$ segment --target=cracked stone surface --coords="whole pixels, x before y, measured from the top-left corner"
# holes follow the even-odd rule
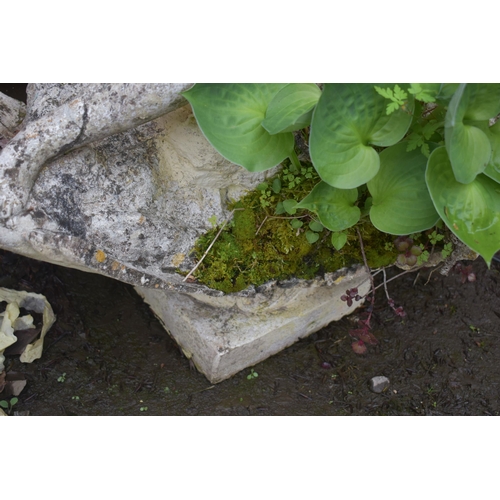
[[[190,271],[195,263],[190,255],[196,239],[212,227],[209,219],[225,220],[229,215],[227,204],[275,173],[275,169],[254,174],[227,161],[214,150],[199,130],[190,108],[180,94],[190,84],[29,84],[25,121],[21,130],[0,152],[0,247],[32,258],[103,275],[134,285],[194,363],[214,383],[273,354],[351,311],[340,299],[345,290],[344,281],[359,287],[368,287],[366,271],[362,268],[306,282],[298,280],[248,289],[237,294],[227,295],[196,283],[184,283],[179,271]]]
[[[12,179],[12,167],[0,169],[0,191],[5,203],[4,223],[0,227],[0,243],[5,249],[57,264],[100,273],[136,285],[160,288],[201,289],[200,285],[183,283],[176,269],[189,270],[194,264],[189,253],[196,239],[211,227],[208,219],[215,215],[219,221],[228,217],[227,202],[255,186],[272,173],[250,173],[224,159],[213,149],[200,132],[188,105],[176,93],[169,104],[162,107],[171,111],[152,120],[159,108],[158,97],[137,97],[144,107],[140,109],[131,96],[139,90],[121,85],[89,85],[35,84],[28,87],[27,120],[23,131],[1,152],[0,162],[15,164],[16,141],[26,150],[17,161],[26,165],[26,175],[14,171],[18,179]],[[180,90],[176,84],[173,89],[153,86],[149,93],[161,95]],[[89,140],[105,133],[105,137],[87,144]],[[144,121],[148,115],[149,122],[131,127],[137,121]],[[51,156],[56,156],[37,167],[38,163]],[[106,120],[110,126],[104,133]],[[69,151],[60,156],[65,147]]]

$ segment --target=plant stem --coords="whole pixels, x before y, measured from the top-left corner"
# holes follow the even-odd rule
[[[386,296],[389,302],[390,298],[388,291],[387,286],[387,284],[386,273],[385,268],[382,269],[383,273],[383,284]]]
[[[366,270],[369,275],[371,283],[371,287],[374,295],[375,287],[374,280],[372,275],[371,270],[368,264],[364,249],[364,247],[362,237],[358,227],[356,227],[356,231],[357,231],[360,244],[360,247],[364,263]]]
[[[300,171],[301,167],[300,161],[299,160],[295,151],[295,149],[292,149],[292,151],[290,155],[289,154],[289,158],[291,162],[298,171]]]
[[[360,231],[358,227],[356,227],[356,231],[357,231],[360,244],[360,247],[365,267],[370,279],[372,296],[371,301],[371,309],[368,317],[365,323],[369,327],[371,317],[374,309],[375,291],[375,284],[374,279],[365,254],[363,242],[362,237]]]
[[[257,235],[264,224],[267,220],[274,219],[298,219],[308,217],[310,216],[306,213],[305,215],[299,216],[289,216],[291,217],[285,216],[271,216],[267,215],[259,226],[255,234],[256,235]]]

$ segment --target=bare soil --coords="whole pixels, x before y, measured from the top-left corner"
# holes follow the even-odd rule
[[[352,352],[349,330],[356,327],[352,317],[334,323],[254,367],[255,376],[249,378],[250,368],[215,386],[193,368],[149,309],[130,286],[101,276],[55,266],[0,251],[0,286],[45,294],[59,318],[47,335],[42,358],[30,364],[21,364],[17,356],[7,358],[7,370],[24,374],[28,382],[12,412],[34,415],[498,415],[500,408],[500,268],[496,262],[489,271],[481,258],[472,264],[477,281],[461,283],[461,275],[441,276],[437,271],[406,274],[388,285],[391,296],[408,313],[405,318],[398,318],[389,307],[383,291],[377,293],[372,331],[380,343],[361,356]],[[391,385],[379,395],[370,391],[369,380],[380,375],[388,377]]]

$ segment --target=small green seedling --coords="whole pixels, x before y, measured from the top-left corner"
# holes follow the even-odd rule
[[[144,406],[139,409],[141,410],[139,411],[144,412],[148,410],[148,407],[146,406]]]
[[[62,375],[57,378],[57,381],[60,383],[64,383],[66,379],[66,375],[65,371]]]
[[[16,397],[14,397],[9,400],[11,401],[4,400],[0,401],[0,407],[8,411],[9,415],[10,414],[14,405],[18,402],[18,398]]]
[[[331,238],[332,245],[333,245],[335,249],[339,251],[340,250],[344,247],[347,242],[347,233],[344,231],[340,232],[333,232]]]
[[[417,265],[422,265],[429,260],[430,254],[427,250],[423,250],[421,254],[417,257]]]
[[[211,224],[212,228],[215,228],[217,225],[217,217],[216,215],[212,215],[212,216],[208,218],[208,222]]]
[[[250,380],[251,380],[258,377],[258,373],[253,370],[255,369],[251,369],[250,373],[251,374],[247,375],[247,379]]]
[[[439,234],[434,230],[428,237],[432,245],[434,245],[443,240],[445,235]]]
[[[324,227],[320,222],[312,220],[309,224],[309,230],[306,231],[305,234],[307,241],[311,244],[315,243],[319,238],[319,233],[323,231]]]
[[[392,251],[394,250],[394,246],[393,243],[389,242],[386,242],[384,245],[384,249],[387,251]]]
[[[441,252],[443,259],[446,259],[453,251],[453,246],[451,242],[445,244],[442,251]]]

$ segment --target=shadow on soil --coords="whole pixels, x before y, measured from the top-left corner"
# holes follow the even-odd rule
[[[250,369],[214,386],[190,367],[187,360],[131,286],[101,276],[59,267],[0,251],[0,287],[45,294],[59,319],[47,334],[42,358],[30,364],[21,364],[17,356],[6,358],[7,371],[24,373],[28,382],[13,410],[34,415],[498,415],[500,408],[500,278],[498,263],[489,270],[481,259],[472,264],[477,281],[462,284],[460,275],[441,276],[438,272],[422,271],[419,276],[408,274],[388,284],[390,293],[397,305],[403,305],[408,315],[402,320],[388,307],[383,291],[377,294],[373,332],[380,342],[364,355],[356,355],[352,350],[349,329],[354,328],[352,316],[332,324],[253,368],[255,376],[249,378]],[[378,374],[390,378],[390,386],[380,395],[370,391],[369,380]]]

